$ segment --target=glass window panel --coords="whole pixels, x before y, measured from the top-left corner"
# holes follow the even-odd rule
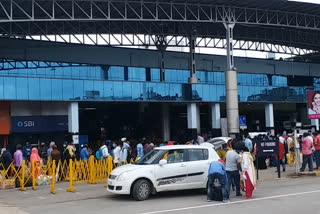
[[[168,82],[175,82],[184,83],[188,83],[189,75],[190,77],[190,72],[186,70],[177,70],[169,69],[165,69],[165,81]]]
[[[114,91],[114,99],[119,99],[121,100],[123,96],[122,87],[122,82],[113,82],[113,86],[114,90],[113,93]]]
[[[109,80],[124,80],[124,67],[115,66],[111,66],[108,71],[108,74]]]
[[[129,67],[128,70],[128,74],[129,80],[134,81],[146,81],[146,70],[145,68]]]
[[[16,78],[10,77],[5,77],[4,80],[4,99],[10,99],[15,100],[17,99],[16,94]]]
[[[39,77],[45,77],[46,73],[46,70],[51,68],[38,68],[36,71],[36,76]]]
[[[96,79],[96,72],[94,67],[88,66],[90,67],[86,66],[87,72],[87,78],[90,79]]]
[[[52,79],[52,100],[62,100],[63,94],[63,89],[62,80],[60,79]]]
[[[17,94],[17,99],[20,100],[27,100],[29,99],[28,94],[28,82],[27,78],[16,78]]]
[[[45,76],[48,77],[53,78],[55,75],[55,69],[57,68],[46,68],[45,71]]]
[[[72,74],[71,67],[63,67],[63,77],[66,78],[71,78],[72,76]]]
[[[272,86],[287,86],[287,77],[281,76],[272,76]]]
[[[73,99],[76,100],[82,100],[84,96],[84,85],[83,80],[73,80],[73,95],[74,95]]]
[[[95,99],[101,99],[101,97],[103,97],[104,90],[104,86],[103,81],[94,81],[94,90],[96,94]]]
[[[51,81],[53,80],[49,79],[40,79],[40,88],[41,88],[40,92],[40,96],[41,100],[52,100],[52,86]]]
[[[99,79],[103,80],[104,78],[104,71],[102,67],[98,66],[96,68],[95,66],[97,73],[97,74],[96,78]]]
[[[151,81],[154,82],[160,82],[160,69],[152,68],[151,69]]]
[[[54,67],[56,68],[52,68],[50,69],[54,71],[55,78],[56,77],[63,78],[63,68],[59,67]]]
[[[122,83],[123,91],[123,100],[132,100],[132,90],[133,90],[132,86],[132,82],[124,82]]]
[[[36,71],[38,70],[34,69],[29,69],[28,72],[28,76],[32,77],[36,76]]]
[[[0,75],[3,76],[7,76],[9,71],[10,70],[0,70]],[[16,71],[15,70],[11,70],[12,73],[16,73]],[[5,63],[5,65],[6,65],[6,64]]]
[[[114,95],[113,92],[113,82],[105,81],[104,82],[104,99],[109,100],[113,100]]]
[[[29,100],[40,100],[40,83],[39,78],[28,78],[28,82],[29,88],[28,86],[29,96]]]
[[[132,99],[135,100],[144,100],[144,96],[145,94],[143,92],[143,86],[145,86],[145,83],[133,82],[132,83]]]
[[[0,99],[4,99],[4,77],[0,77]]]
[[[79,77],[82,79],[87,79],[88,76],[86,67],[84,65],[83,67],[79,67],[78,73],[79,71]]]
[[[74,98],[73,93],[73,81],[71,80],[63,80],[63,100],[70,100]]]
[[[71,76],[72,78],[79,79],[80,77],[80,71],[81,67],[73,67],[69,68],[71,69]]]
[[[94,90],[94,81],[86,80],[84,82],[84,87],[85,99],[96,99],[94,98],[98,95],[97,94]]]

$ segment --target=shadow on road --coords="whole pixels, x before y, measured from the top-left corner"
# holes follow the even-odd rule
[[[201,196],[205,197],[206,195],[203,190],[195,189],[197,190],[185,190],[175,191],[156,193],[155,195],[151,195],[149,199],[147,200],[155,200],[179,198],[192,197],[197,196]],[[104,198],[109,200],[122,201],[135,201],[131,196],[127,195],[107,195],[102,198]]]

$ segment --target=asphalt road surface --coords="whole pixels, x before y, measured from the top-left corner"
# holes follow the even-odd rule
[[[66,192],[67,184],[58,184],[56,189],[58,194],[53,195],[49,193],[49,187],[41,187],[36,191],[29,190],[25,192],[21,192],[17,190],[0,191],[0,214],[8,213],[55,214],[99,214],[103,213],[114,214],[154,214],[163,213],[168,214],[209,213],[222,214],[256,213],[260,214],[281,213],[299,214],[306,213],[320,213],[320,177],[301,177],[299,178],[292,178],[276,179],[261,181],[251,200],[247,200],[235,196],[235,192],[231,192],[231,202],[226,204],[219,202],[206,202],[206,195],[202,194],[199,190],[185,191],[181,191],[166,193],[161,193],[151,197],[149,200],[140,202],[134,201],[131,197],[114,195],[108,193],[102,184],[92,185],[83,185],[75,186],[77,193],[70,193]]]

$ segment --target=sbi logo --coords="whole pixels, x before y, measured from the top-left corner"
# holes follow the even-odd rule
[[[17,127],[22,128],[23,127],[27,128],[28,127],[34,127],[35,126],[35,122],[33,121],[18,121],[17,123]]]
[[[25,124],[21,121],[18,121],[17,123],[17,127],[23,127],[24,125]]]

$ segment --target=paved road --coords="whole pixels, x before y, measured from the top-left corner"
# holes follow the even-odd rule
[[[258,188],[254,193],[254,199],[250,200],[244,200],[235,196],[232,192],[231,203],[225,204],[214,202],[206,203],[206,196],[202,194],[198,190],[166,193],[162,193],[152,197],[147,201],[139,202],[133,201],[130,197],[113,195],[109,194],[103,186],[104,184],[76,186],[77,193],[66,193],[66,184],[61,184],[57,186],[57,195],[50,195],[48,187],[42,187],[35,191],[29,190],[25,192],[20,192],[16,190],[4,191],[0,191],[0,213],[2,214],[6,208],[8,213],[21,213],[41,214],[46,213],[51,214],[75,213],[80,214],[84,213],[89,214],[101,214],[102,212],[110,214],[121,214],[125,213],[136,214],[154,214],[161,213],[176,214],[199,213],[208,214],[213,212],[226,214],[243,213],[257,213],[261,214],[280,213],[300,214],[303,213],[319,213],[320,207],[319,199],[320,197],[320,177],[305,177],[301,178],[297,178],[271,179],[260,182]],[[12,212],[8,212],[8,209],[14,210]]]

